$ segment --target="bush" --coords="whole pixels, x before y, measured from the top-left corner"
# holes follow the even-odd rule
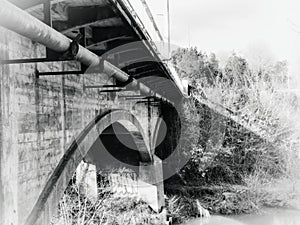
[[[253,212],[264,206],[288,206],[291,196],[279,188],[270,188],[278,185],[278,181],[283,179],[292,180],[300,173],[295,165],[299,165],[299,158],[300,136],[296,121],[299,121],[299,96],[287,90],[287,62],[278,62],[256,70],[250,69],[246,60],[236,54],[232,54],[222,69],[219,65],[214,55],[209,57],[204,53],[200,52],[195,48],[191,49],[180,49],[174,53],[173,60],[180,75],[194,85],[193,100],[189,100],[184,109],[184,119],[187,129],[185,140],[182,147],[189,160],[185,167],[180,171],[180,176],[185,182],[180,195],[193,199],[193,193],[204,193],[196,189],[205,189],[209,187],[222,186],[221,191],[218,187],[212,194],[199,196],[204,204],[214,212],[224,214]],[[240,124],[206,106],[205,102],[221,108],[235,117],[243,119],[251,129],[247,130]],[[224,126],[223,136],[216,134],[214,123],[221,121],[220,126]],[[169,189],[169,193],[174,194],[174,187]],[[283,78],[280,82],[274,78]],[[216,113],[219,117],[219,121],[216,120]],[[220,138],[211,138],[215,135]]]
[[[108,188],[102,187],[99,191],[99,197],[95,200],[88,199],[86,193],[83,193],[77,184],[71,184],[67,189],[59,204],[59,208],[58,215],[53,219],[52,224],[59,225],[97,225],[101,224],[106,225],[126,225],[145,224],[154,225],[165,224],[165,219],[163,215],[154,213],[146,203],[136,198],[124,195],[123,197],[116,196],[110,192]]]

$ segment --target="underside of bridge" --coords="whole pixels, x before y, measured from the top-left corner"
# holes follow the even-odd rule
[[[129,0],[0,0],[0,184],[0,224],[9,225],[18,225],[49,224],[51,216],[56,214],[58,203],[77,168],[83,162],[93,165],[98,170],[126,167],[136,172],[138,181],[146,190],[140,188],[138,194],[157,212],[164,206],[163,189],[163,180],[173,175],[178,170],[179,157],[168,157],[180,148],[180,134],[181,130],[180,107],[182,100],[187,97],[186,88],[165,62],[144,26],[134,11]],[[211,138],[215,145],[219,145],[225,128],[218,125],[219,115],[212,116],[212,130],[218,134]],[[208,102],[197,100],[222,115],[224,110]],[[223,115],[239,122],[236,117],[230,116],[225,109]]]
[[[158,212],[164,204],[163,188],[164,170],[162,160],[168,157],[178,145],[180,126],[178,107],[185,96],[181,82],[177,76],[171,73],[168,66],[161,57],[154,43],[131,7],[129,1],[117,0],[5,0],[0,2],[0,89],[1,103],[0,122],[1,126],[0,171],[0,224],[9,225],[30,224],[48,224],[52,215],[56,213],[58,202],[80,163],[84,162],[95,166],[96,170],[127,167],[137,174],[137,179],[147,190],[140,189],[139,194]]]
[[[109,62],[133,78],[144,84],[148,87],[162,96],[175,101],[182,98],[182,87],[163,61],[156,46],[152,41],[150,36],[131,9],[125,3],[125,1],[117,0],[52,0],[54,1],[46,0],[9,0],[15,5],[51,27],[72,40],[76,40],[81,45],[104,60]],[[45,59],[39,61],[50,61],[63,60],[63,53],[47,49]],[[23,60],[10,61],[10,63],[27,62]],[[85,71],[87,65],[82,64],[82,71]],[[26,31],[29,32],[39,32],[38,30]],[[42,37],[47,41],[47,37]],[[34,61],[39,59],[30,59]]]
[[[125,127],[118,123],[117,124],[113,124],[106,128],[94,144],[88,154],[86,161],[97,166],[101,170],[110,170],[116,168],[121,168],[126,164],[129,168],[131,165],[133,169],[139,166],[139,164],[142,160],[138,150],[135,142],[130,133]],[[109,158],[106,157],[113,157],[113,161]],[[107,152],[105,155],[105,150]]]

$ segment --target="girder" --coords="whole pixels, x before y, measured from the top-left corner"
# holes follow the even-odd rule
[[[149,84],[150,89],[157,86],[150,78],[154,76],[161,76],[173,80],[172,75],[164,63],[162,63],[154,47],[149,39],[148,34],[144,32],[136,22],[134,18],[122,3],[122,1],[102,0],[53,0],[49,6],[50,12],[44,12],[44,4],[50,1],[47,0],[9,0],[16,5],[29,12],[40,20],[44,21],[52,19],[53,28],[70,38],[75,38],[79,33],[83,34],[84,40],[80,40],[81,44],[87,48],[80,48],[77,59],[83,58],[82,56],[88,49],[96,55],[101,56],[117,67],[112,70],[120,69],[134,77],[143,78],[143,82],[147,85]],[[69,45],[67,39],[63,39],[65,43],[50,43],[45,39],[43,44],[51,45],[55,51],[60,51]],[[169,87],[173,89],[172,94],[177,93],[176,99],[183,94],[180,88],[174,83]],[[97,64],[99,61],[89,53],[89,62],[85,61],[85,63],[93,62]],[[31,62],[38,62],[38,59],[32,59]],[[17,60],[16,63],[23,62]],[[42,60],[49,61],[47,58]],[[163,92],[158,89],[157,92]],[[166,90],[167,88],[161,88]]]

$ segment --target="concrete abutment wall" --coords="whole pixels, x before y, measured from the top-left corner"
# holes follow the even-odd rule
[[[0,65],[0,90],[1,100],[0,125],[1,129],[0,138],[0,224],[18,225],[24,224],[39,199],[45,201],[45,196],[41,195],[62,159],[71,147],[74,140],[88,125],[98,115],[111,109],[123,109],[128,111],[136,117],[144,134],[143,139],[152,152],[151,139],[155,129],[155,125],[162,114],[160,106],[150,106],[150,112],[147,103],[139,104],[132,100],[127,101],[121,97],[122,93],[117,93],[114,98],[108,93],[100,93],[98,89],[84,89],[82,84],[91,85],[113,84],[113,80],[109,79],[106,74],[95,74],[52,76],[48,76],[37,78],[35,73],[37,69],[42,72],[80,70],[80,65],[76,62],[54,62],[52,63],[39,63],[7,65]],[[43,57],[45,53],[44,47],[5,29],[0,27],[0,59],[34,58]],[[74,171],[78,165],[72,161],[63,161],[69,169],[61,171],[63,179],[59,179],[56,184],[56,193],[62,193],[71,176],[70,171]],[[58,201],[55,194],[48,197],[49,204],[45,206],[45,213],[40,220],[40,224],[47,224],[50,216],[55,213],[52,205]],[[82,157],[82,152],[78,151],[72,157],[78,159]],[[92,140],[87,139],[83,145],[91,145]]]

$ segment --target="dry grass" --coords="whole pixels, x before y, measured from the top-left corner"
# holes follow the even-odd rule
[[[120,195],[116,196],[110,192],[111,189],[106,186],[101,187],[98,192],[99,194],[97,198],[92,200],[87,197],[87,193],[76,184],[72,184],[67,189],[59,204],[59,211],[57,216],[53,219],[52,224],[59,225],[124,225],[151,224],[156,225],[165,224],[165,217],[161,214],[157,214],[152,211],[146,203],[134,197],[125,194],[120,197]]]
[[[210,181],[212,186],[216,184],[225,186],[223,191],[216,190],[214,194],[201,197],[201,201],[215,213],[226,214],[234,214],[255,212],[266,206],[271,207],[289,207],[297,205],[294,197],[300,195],[288,185],[283,187],[283,183],[292,184],[299,178],[300,167],[300,131],[299,127],[300,115],[300,98],[297,94],[286,89],[279,90],[274,88],[272,83],[263,81],[257,74],[252,72],[243,74],[244,82],[234,79],[230,85],[222,80],[215,79],[213,84],[198,84],[198,93],[195,93],[197,98],[208,100],[216,104],[221,105],[249,123],[262,129],[268,135],[266,140],[274,140],[271,142],[260,140],[245,130],[234,127],[228,127],[227,146],[206,152],[200,147],[196,145],[196,158],[192,164],[185,168],[184,172],[189,179],[191,174],[198,182],[200,190],[202,182]],[[205,181],[201,176],[208,176]],[[196,185],[197,181],[194,181],[192,185]],[[253,141],[248,141],[250,136]]]

